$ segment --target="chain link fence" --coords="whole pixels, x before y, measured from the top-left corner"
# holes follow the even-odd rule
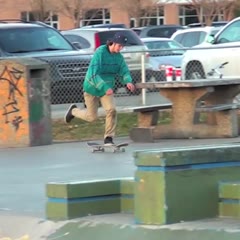
[[[148,61],[150,67],[146,68],[145,62],[141,62],[143,57],[138,64],[143,67],[139,69],[130,70],[134,83],[142,82],[163,81],[177,81],[186,80],[213,79],[220,80],[229,77],[229,68],[233,70],[232,76],[236,77],[240,76],[240,70],[237,66],[237,47],[235,52],[231,49],[227,49],[220,51],[219,49],[214,52],[221,56],[217,58],[205,51],[208,50],[191,48],[188,49],[184,48],[185,54],[174,54],[170,51],[165,49],[156,51],[150,50],[141,53],[148,57],[143,61]],[[64,58],[52,57],[41,59],[49,64],[50,68],[51,88],[51,98],[52,104],[79,103],[83,103],[83,83],[92,55],[83,55],[82,53],[80,58],[79,55],[73,56],[67,56]],[[132,93],[126,89],[126,87],[121,84],[120,79],[116,78],[115,92],[116,102],[118,106],[137,105],[142,104],[142,98],[140,89]],[[151,96],[157,93],[159,97],[158,90],[151,89],[147,91],[146,99],[155,99]],[[222,57],[221,52],[230,54],[228,58]],[[236,55],[232,58],[230,57],[231,53]],[[130,52],[130,56],[135,53]],[[125,97],[134,97],[136,98],[127,98]],[[148,100],[151,102],[154,100]]]
[[[82,57],[69,55],[64,57],[51,57],[37,58],[49,64],[51,84],[51,103],[54,104],[77,103],[83,102],[83,83],[92,55],[81,54]],[[165,49],[164,53],[164,57],[160,50],[157,53],[146,51],[141,52],[141,54],[148,57],[140,59],[136,65],[140,66],[139,69],[129,69],[134,83],[145,81],[145,82],[154,81],[163,81],[180,80],[181,74],[180,64],[176,67],[172,65],[169,61],[165,61],[164,59],[167,54]],[[126,105],[126,96],[134,96],[138,98],[137,102],[141,102],[141,90],[139,89],[132,93],[126,87],[122,85],[120,79],[116,77],[115,89],[114,89],[117,105]],[[134,54],[133,52],[129,52],[128,56]],[[149,63],[143,62],[143,59]],[[180,59],[182,57],[176,56]],[[152,89],[151,93],[155,91]],[[169,56],[171,56],[170,52]],[[127,62],[129,62],[129,58]],[[180,60],[178,60],[179,64]]]

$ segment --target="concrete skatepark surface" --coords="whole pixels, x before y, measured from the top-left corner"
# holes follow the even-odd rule
[[[76,220],[57,222],[47,221],[45,218],[45,205],[46,201],[45,192],[45,186],[47,182],[73,181],[88,180],[97,180],[115,178],[133,177],[135,169],[133,154],[135,150],[170,148],[192,146],[224,145],[229,144],[240,144],[240,138],[222,139],[210,139],[160,140],[154,143],[133,143],[129,138],[116,138],[115,142],[129,142],[130,144],[124,153],[91,153],[85,142],[54,143],[51,145],[23,148],[10,148],[0,149],[0,209],[0,239],[25,239],[44,239],[51,239],[50,235],[69,222],[76,222]],[[160,226],[161,228],[177,227],[186,228],[192,225],[195,228],[199,228],[212,226],[213,229],[226,227],[229,231],[240,232],[240,226],[239,221],[229,219],[228,224],[217,219],[206,222],[197,221],[193,223],[182,223],[165,226]],[[80,224],[88,225],[92,221],[97,224],[104,223],[109,223],[114,224],[114,221],[122,227],[130,224],[134,224],[132,216],[123,214],[110,214],[112,215],[91,216],[79,219]],[[59,238],[64,239],[75,239],[69,237],[64,233],[60,233]]]

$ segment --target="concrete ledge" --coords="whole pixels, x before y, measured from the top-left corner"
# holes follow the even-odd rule
[[[234,182],[225,182],[225,181],[219,183],[219,209],[219,216],[222,217],[233,217],[240,218],[240,181]]]
[[[239,199],[240,201],[240,181],[236,181],[230,182],[223,181],[219,183],[219,198],[226,199]]]
[[[182,221],[190,221],[218,216],[218,185],[219,181],[240,181],[240,145],[220,145],[218,146],[206,146],[200,147],[153,150],[138,151],[134,154],[135,162],[137,169],[135,173],[135,187],[134,210],[134,216],[136,224],[170,224]]]
[[[120,183],[120,192],[121,196],[120,203],[120,212],[125,213],[133,213],[134,207],[134,179],[130,179],[132,180],[121,180]]]
[[[76,218],[85,216],[92,215],[123,212],[126,213],[132,213],[133,211],[134,188],[133,186],[134,182],[132,178],[127,178],[125,179],[109,179],[98,181],[87,181],[64,183],[48,183],[46,187],[46,194],[48,198],[46,206],[46,214],[48,219],[57,220],[63,220]]]
[[[210,163],[233,162],[235,161],[240,162],[240,155],[239,151],[240,149],[240,145],[236,144],[223,144],[221,145],[217,145],[193,147],[186,147],[166,148],[161,150],[157,149],[137,151],[134,153],[135,163],[138,166],[146,166],[144,165],[151,166],[170,166],[189,165],[199,163],[197,164]]]

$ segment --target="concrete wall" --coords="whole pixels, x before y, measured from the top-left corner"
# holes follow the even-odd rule
[[[35,59],[22,58],[22,59],[1,60],[0,65],[0,116],[1,114],[0,122],[0,147],[15,147],[32,146],[50,144],[52,140],[51,125],[50,100],[50,82],[47,64]]]

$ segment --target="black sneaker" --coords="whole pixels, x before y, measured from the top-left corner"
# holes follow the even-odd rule
[[[72,114],[72,110],[75,108],[76,108],[78,107],[74,104],[71,104],[67,111],[65,115],[64,120],[66,123],[70,123],[71,121],[74,117]]]
[[[109,136],[105,138],[104,141],[104,145],[114,145],[112,137],[109,137]]]

